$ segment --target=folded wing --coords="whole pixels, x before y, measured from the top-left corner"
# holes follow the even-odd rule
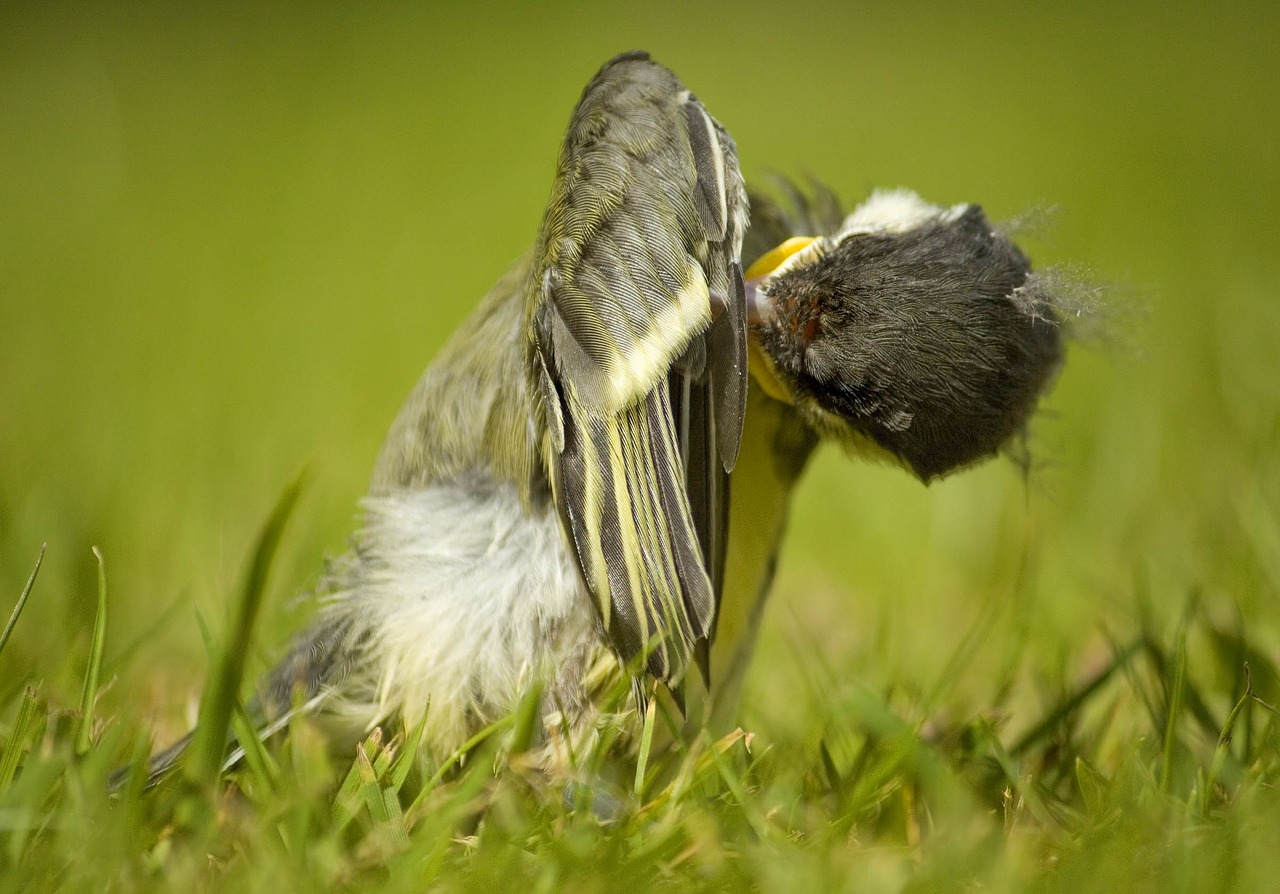
[[[537,250],[531,299],[532,354],[551,437],[551,464],[556,499],[610,639],[626,662],[644,655],[647,669],[661,680],[681,679],[698,642],[711,632],[723,564],[728,474],[737,456],[746,392],[746,318],[739,258],[747,206],[732,139],[668,70],[635,53],[609,62],[588,86],[571,120]]]

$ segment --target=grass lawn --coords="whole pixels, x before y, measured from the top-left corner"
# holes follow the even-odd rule
[[[30,593],[0,640],[0,891],[590,890],[594,889],[1276,891],[1280,831],[1280,263],[1280,69],[1273,60],[1280,16],[1273,5],[1024,4],[873,6],[832,3],[695,8],[663,2],[632,13],[575,5],[497,10],[219,6],[200,12],[151,4],[15,3],[0,9],[0,626]],[[324,558],[342,552],[380,440],[404,395],[445,338],[536,232],[562,131],[582,86],[606,57],[636,46],[673,68],[735,136],[747,179],[815,175],[854,204],[875,186],[909,186],[934,203],[980,202],[995,221],[1055,206],[1022,241],[1038,265],[1064,265],[1111,288],[1034,424],[1032,473],[996,461],[924,489],[904,474],[823,450],[805,475],[736,734],[646,761],[603,740],[578,779],[542,779],[518,755],[526,719],[518,712],[458,763],[430,764],[412,747],[417,730],[387,730],[352,754],[332,756],[305,722],[225,779],[105,793],[108,772],[190,728],[210,669],[229,664],[249,682],[305,622]],[[253,605],[259,617],[251,640],[234,631]],[[500,742],[518,752],[495,774]]]

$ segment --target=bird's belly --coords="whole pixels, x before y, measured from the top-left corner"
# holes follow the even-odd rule
[[[522,504],[516,485],[476,474],[449,483],[395,491],[365,500],[366,523],[358,541],[358,568],[348,588],[338,594],[330,609],[351,615],[362,633],[352,664],[355,669],[332,706],[369,725],[400,715],[412,725],[427,711],[426,745],[438,755],[447,754],[484,726],[510,713],[535,679],[550,681],[561,704],[580,703],[588,663],[599,656],[602,644],[597,621],[552,505],[530,510]]]

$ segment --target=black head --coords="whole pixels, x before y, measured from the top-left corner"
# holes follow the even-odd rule
[[[1022,429],[1063,356],[1058,321],[1039,289],[1025,254],[990,223],[977,205],[938,209],[906,192],[877,195],[851,216],[837,236],[819,240],[787,260],[758,284],[755,338],[800,409],[821,429],[845,425],[900,458],[925,482],[995,452]]]

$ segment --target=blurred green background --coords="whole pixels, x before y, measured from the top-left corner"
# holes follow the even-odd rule
[[[806,720],[783,696],[820,661],[835,678],[925,688],[950,675],[953,710],[981,709],[1010,674],[1029,683],[1020,700],[1085,670],[1110,632],[1134,628],[1142,596],[1159,618],[1172,619],[1193,592],[1223,618],[1236,613],[1274,650],[1280,634],[1280,250],[1280,14],[1272,2],[1249,6],[998,3],[835,4],[636,5],[607,12],[590,3],[477,8],[298,4],[190,9],[158,4],[5,4],[0,13],[0,613],[6,616],[44,540],[50,548],[30,605],[0,665],[0,696],[31,675],[73,695],[82,670],[95,590],[91,543],[104,549],[110,586],[109,671],[119,677],[104,709],[172,729],[184,723],[205,671],[194,611],[219,625],[256,531],[293,472],[310,459],[314,474],[276,575],[260,649],[271,655],[306,611],[293,600],[344,545],[382,435],[411,385],[451,330],[536,233],[563,127],[582,87],[606,57],[640,46],[674,69],[736,137],[746,177],[816,175],[855,204],[873,187],[908,185],[936,203],[979,201],[996,220],[1049,204],[1061,210],[1027,246],[1038,264],[1072,264],[1111,284],[1112,339],[1076,347],[1035,431],[1036,469],[1026,482],[1010,462],[993,463],[926,489],[902,474],[823,452],[803,483],[747,711]],[[962,666],[944,669],[957,641],[972,628],[986,637]]]

